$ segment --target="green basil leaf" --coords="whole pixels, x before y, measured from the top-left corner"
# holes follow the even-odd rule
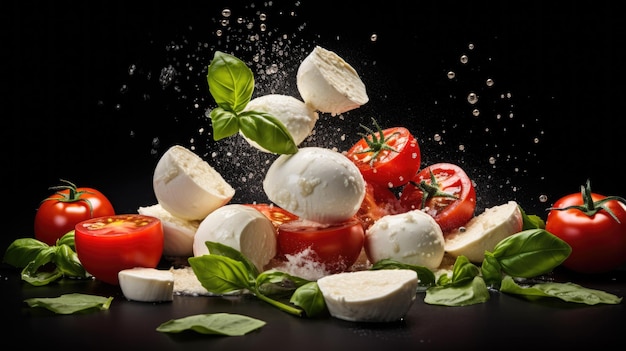
[[[218,105],[225,110],[233,112],[236,114],[240,113],[250,101],[254,87],[254,77],[249,67],[243,62],[234,56],[218,51],[216,51],[213,59],[208,67],[207,80],[210,92]]]
[[[298,149],[291,135],[282,122],[273,116],[264,112],[250,111],[246,111],[239,114],[239,128],[244,136],[254,141],[265,149],[273,153],[280,154],[292,154],[297,153]]]
[[[57,245],[57,252],[54,258],[54,262],[61,273],[65,276],[73,277],[84,278],[88,277],[89,275],[84,268],[79,260],[77,254],[67,245],[63,244],[61,245]]]
[[[50,247],[46,243],[32,238],[22,238],[16,240],[11,243],[5,252],[3,260],[6,263],[17,268],[24,268],[43,250]]]
[[[75,244],[75,230],[72,230],[67,233],[57,240],[56,245],[57,246],[66,245],[70,247],[73,251],[76,251]]]
[[[298,288],[291,297],[290,302],[303,309],[308,317],[318,317],[328,312],[323,295],[316,282],[310,282]]]
[[[462,285],[472,280],[481,273],[480,272],[479,268],[471,262],[469,260],[466,256],[461,255],[456,258],[452,271],[452,277],[451,284]]]
[[[485,302],[489,300],[490,296],[486,285],[484,281],[481,277],[477,276],[471,280],[461,285],[452,284],[443,286],[437,286],[429,287],[426,291],[424,302],[433,305],[456,306],[466,306]]]
[[[230,111],[227,111],[220,107],[216,107],[218,108],[213,109],[210,114],[212,122],[213,134],[213,138],[217,141],[235,134],[239,131],[239,120],[236,114]]]
[[[435,276],[433,272],[429,269],[425,267],[421,266],[410,265],[393,260],[389,259],[383,259],[373,264],[370,268],[370,270],[389,269],[409,269],[415,271],[418,275],[418,279],[420,286],[430,286],[435,285]]]
[[[256,282],[257,290],[266,296],[279,295],[288,295],[293,293],[298,288],[310,282],[309,280],[294,276],[287,273],[272,269],[262,273],[257,277]]]
[[[502,280],[502,268],[498,261],[492,253],[487,251],[485,254],[484,259],[481,265],[481,272],[482,276],[485,281],[486,285],[490,287],[499,288]]]
[[[499,242],[494,248],[493,255],[498,261],[505,273],[514,277],[528,278],[538,276],[549,272],[559,265],[568,257],[571,252],[571,247],[561,239],[542,229],[532,229],[523,231],[510,236]]]
[[[560,299],[567,302],[580,303],[589,305],[604,304],[621,304],[622,298],[612,294],[602,291],[583,287],[573,283],[560,283],[554,282],[538,283],[527,287],[523,287],[517,284],[510,276],[506,276],[503,280],[500,292],[518,295],[529,300],[535,300],[547,297]]]
[[[53,298],[32,298],[24,300],[30,307],[39,307],[47,309],[58,314],[71,314],[79,312],[91,312],[110,309],[109,308],[114,297],[106,297],[83,294],[76,293],[72,293]]]
[[[177,319],[173,319],[158,326],[156,330],[160,332],[171,333],[178,333],[189,330],[202,334],[209,334],[231,336],[241,336],[249,333],[264,326],[266,322],[257,319],[242,315],[225,313],[216,313],[214,314],[206,314],[194,315]]]
[[[245,266],[249,273],[249,279],[254,280],[259,274],[258,270],[254,264],[246,257],[239,251],[227,245],[222,244],[217,242],[207,241],[205,243],[209,251],[209,254],[214,255],[218,255],[228,257],[234,260],[241,262]]]
[[[518,206],[519,209],[522,215],[523,223],[523,225],[522,230],[537,229],[545,229],[545,224],[544,220],[540,217],[535,215],[527,215],[525,211],[520,207],[522,206]]]
[[[194,257],[190,257],[188,261],[201,285],[211,293],[216,294],[224,294],[244,289],[254,289],[254,281],[250,281],[249,271],[243,263],[228,257],[210,254]]]
[[[35,286],[43,286],[62,277],[63,273],[55,266],[52,271],[44,271],[39,269],[49,263],[54,263],[57,255],[58,247],[56,246],[50,246],[38,252],[40,253],[22,270],[21,279]]]

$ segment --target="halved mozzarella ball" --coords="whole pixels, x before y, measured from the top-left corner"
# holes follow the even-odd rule
[[[420,210],[413,210],[405,213],[384,216],[375,222],[366,232],[364,247],[367,256],[371,263],[375,263],[383,259],[391,259],[403,263],[425,267],[434,270],[438,268],[444,258],[444,237],[441,228],[431,216]]]
[[[277,246],[275,227],[270,219],[259,211],[249,206],[238,204],[227,204],[212,212],[201,222],[194,237],[193,250],[194,256],[210,254],[205,241],[217,242],[237,250],[251,261],[259,271],[263,271],[265,267],[276,254]]]
[[[297,87],[305,103],[322,112],[337,115],[359,107],[369,101],[365,86],[355,69],[334,52],[325,49],[317,45],[312,52],[301,62],[297,72]]]
[[[447,253],[455,257],[462,255],[466,256],[472,262],[479,263],[484,260],[485,251],[493,251],[497,243],[509,236],[521,231],[523,227],[523,220],[521,212],[518,205],[514,200],[507,203],[489,208],[479,215],[473,218],[463,227],[457,229],[446,235],[445,242],[445,249]]]
[[[282,122],[290,133],[296,145],[298,145],[310,135],[318,119],[318,113],[303,102],[291,96],[278,94],[269,94],[252,99],[246,106],[245,111],[253,111],[264,112],[270,114]],[[244,136],[244,138],[251,145],[264,152],[270,152],[254,141]]]
[[[418,279],[415,271],[404,269],[393,269],[389,270],[371,270],[341,273],[326,276],[316,281],[323,296],[329,312],[333,317],[349,321],[366,322],[391,322],[401,320],[406,315],[416,298],[416,292],[418,285]]]
[[[153,184],[154,192],[159,204],[167,211],[177,217],[189,220],[201,220],[214,210],[230,201],[234,195],[235,191],[213,167],[192,151],[180,145],[175,145],[166,151],[157,163],[153,177]]]
[[[163,208],[159,203],[151,206],[143,207],[138,207],[138,213],[144,215],[156,217],[160,219],[163,227],[164,241],[163,252],[163,256],[188,257],[193,255],[193,241],[195,233],[200,223],[200,220],[188,220],[174,216]]]
[[[121,289],[124,296],[129,300],[145,302],[161,302],[173,300],[174,278],[173,273],[168,270],[161,270],[154,268],[148,268],[138,267],[123,270],[118,273],[119,283]]]
[[[329,149],[317,147],[306,147],[300,149],[297,153],[289,155],[281,155],[273,162],[266,174],[263,184],[264,190],[270,201],[303,219],[325,224],[332,224],[349,220],[357,213],[365,195],[365,182],[357,166],[344,155],[340,153]]]

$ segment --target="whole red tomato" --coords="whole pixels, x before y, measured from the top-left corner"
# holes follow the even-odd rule
[[[368,132],[346,152],[347,157],[357,165],[365,181],[391,188],[405,185],[416,174],[420,167],[421,159],[420,148],[416,139],[405,127],[393,127],[382,130],[374,119],[377,132],[363,126]]]
[[[386,215],[398,213],[400,211],[399,200],[393,191],[388,187],[366,182],[366,192],[360,208],[355,216],[361,221],[364,228],[366,230],[377,220]]]
[[[164,245],[163,227],[161,221],[155,217],[137,214],[123,214],[117,215],[92,218],[75,224],[75,245],[78,258],[85,270],[99,280],[114,285],[119,285],[118,274],[121,270],[137,267],[155,268],[161,259]]]
[[[326,272],[335,273],[344,271],[351,267],[357,260],[363,247],[364,239],[364,230],[359,219],[353,218],[350,220],[342,223],[330,225],[325,225],[301,219],[285,222],[279,226],[277,235],[278,257],[286,255],[298,255],[310,249],[312,254],[307,257],[324,265]]]
[[[549,210],[546,222],[545,230],[560,238],[571,246],[572,250],[570,255],[561,265],[578,273],[601,273],[610,271],[617,268],[626,263],[626,208],[624,199],[616,196],[606,196],[591,192],[590,181],[585,186],[581,187],[581,192],[567,195],[557,200]]]
[[[401,207],[406,211],[420,209],[431,215],[440,226],[444,234],[465,224],[473,217],[476,206],[476,192],[471,180],[464,170],[455,164],[447,163],[437,163],[423,169],[412,179],[410,183],[404,186],[399,199]]]
[[[58,190],[54,194],[42,201],[36,213],[34,223],[34,233],[37,240],[44,242],[49,245],[56,245],[56,241],[65,234],[72,230],[77,223],[90,218],[114,215],[115,211],[111,203],[105,195],[99,191],[95,189],[87,187],[79,187],[68,181],[62,180],[66,185],[51,187],[50,190]]]

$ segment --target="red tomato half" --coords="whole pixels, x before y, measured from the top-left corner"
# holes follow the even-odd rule
[[[312,251],[311,259],[324,265],[327,272],[336,273],[344,271],[351,267],[357,260],[363,247],[364,239],[364,231],[363,227],[358,219],[354,218],[343,223],[331,225],[324,225],[309,221],[300,219],[284,223],[279,226],[277,238],[278,246],[278,257],[286,255],[297,255],[308,249]]]
[[[106,196],[96,189],[85,187],[81,187],[77,188],[74,184],[67,182],[67,186],[54,187],[50,189],[56,189],[60,190],[42,202],[35,215],[34,228],[35,238],[49,245],[56,245],[56,241],[65,234],[74,229],[75,225],[80,222],[94,217],[109,216],[115,214],[113,206]]]
[[[162,256],[164,241],[163,229],[161,221],[155,217],[137,214],[124,214],[94,218],[78,223],[75,227],[75,245],[78,258],[86,271],[101,281],[114,285],[119,285],[118,274],[121,270],[137,267],[156,268]]]
[[[560,238],[571,246],[572,250],[569,257],[563,262],[563,266],[579,273],[603,273],[617,268],[626,263],[626,207],[617,200],[611,200],[604,203],[605,209],[601,209],[592,214],[588,214],[576,208],[562,209],[571,206],[578,206],[585,205],[584,194],[574,193],[565,196],[556,201],[547,215],[545,230]],[[595,203],[596,208],[606,196],[590,192],[591,202]],[[606,210],[607,208],[616,216],[615,220]]]
[[[416,139],[407,128],[399,127],[393,127],[368,134],[351,147],[347,152],[347,157],[355,163],[366,181],[391,188],[404,185],[416,174],[420,167],[421,157],[420,148]]]
[[[390,188],[370,183],[366,183],[366,193],[360,208],[355,216],[361,221],[364,228],[366,230],[377,220],[386,215],[393,214],[400,212],[399,200]]]
[[[244,204],[247,206],[253,207],[268,217],[272,221],[273,225],[277,228],[282,224],[299,218],[298,216],[285,210],[282,208],[273,204],[263,203],[256,203],[254,204]]]
[[[475,189],[470,179],[463,169],[456,165],[448,163],[437,163],[422,170],[412,179],[412,183],[405,185],[399,198],[400,204],[405,211],[420,209],[431,215],[440,226],[444,234],[465,224],[473,217],[476,206],[476,196]],[[423,182],[428,186],[433,186],[429,189],[437,188],[441,192],[432,196],[427,194],[414,184],[419,184]],[[431,182],[434,175],[435,183]]]

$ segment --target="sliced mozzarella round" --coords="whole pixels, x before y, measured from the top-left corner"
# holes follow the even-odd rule
[[[337,115],[359,107],[369,101],[364,84],[353,67],[346,62],[334,52],[325,49],[317,45],[312,52],[301,62],[297,72],[297,87],[305,103],[322,112]]]
[[[234,195],[235,191],[216,170],[200,157],[190,150],[180,145],[175,145],[166,151],[157,163],[153,177],[153,188],[158,202],[166,211],[179,218],[190,220],[201,220],[214,210],[230,201]]]
[[[340,153],[329,149],[317,147],[306,147],[300,149],[297,153],[289,155],[281,155],[273,162],[266,174],[263,184],[264,190],[270,201],[303,219],[325,224],[331,224],[345,221],[353,217],[359,209],[365,195],[365,182],[357,166],[344,155]]]
[[[221,207],[209,214],[200,224],[194,237],[193,250],[194,256],[210,254],[205,241],[216,242],[230,247],[239,251],[253,263],[259,271],[263,271],[265,267],[276,254],[277,244],[275,227],[269,218],[259,211],[249,206],[238,204],[229,204]]]
[[[270,94],[255,98],[248,103],[243,111],[255,111],[268,113],[280,120],[290,133],[296,145],[298,145],[310,135],[318,119],[318,113],[303,102],[291,96],[278,94]],[[254,141],[244,136],[248,143],[258,149],[265,152],[270,152]]]
[[[445,249],[447,253],[455,257],[462,255],[467,257],[472,262],[478,263],[483,262],[485,251],[493,251],[497,243],[509,236],[521,231],[523,227],[523,220],[522,215],[517,203],[514,200],[507,203],[489,208],[479,215],[473,218],[463,227],[457,229],[447,234],[445,240]]]
[[[425,267],[434,270],[438,268],[442,261],[445,253],[444,248],[444,237],[441,228],[431,216],[420,210],[414,210],[404,213],[384,216],[375,222],[366,232],[364,248],[370,262],[375,263],[383,259],[391,259],[403,263]]]
[[[416,271],[404,269],[393,269],[391,270],[371,270],[341,273],[327,276],[320,278],[317,282],[331,316],[348,321],[367,322],[391,322],[401,320],[407,313],[416,298],[418,283]]]
[[[160,218],[163,228],[164,239],[163,256],[185,257],[193,256],[193,239],[200,222],[199,220],[188,220],[177,217],[168,212],[159,203],[151,206],[143,207],[138,207],[138,213],[144,215]]]
[[[173,301],[174,276],[170,270],[161,270],[154,268],[149,268],[137,267],[123,270],[118,273],[119,283],[121,289],[124,296],[129,300],[145,302],[156,302]]]

